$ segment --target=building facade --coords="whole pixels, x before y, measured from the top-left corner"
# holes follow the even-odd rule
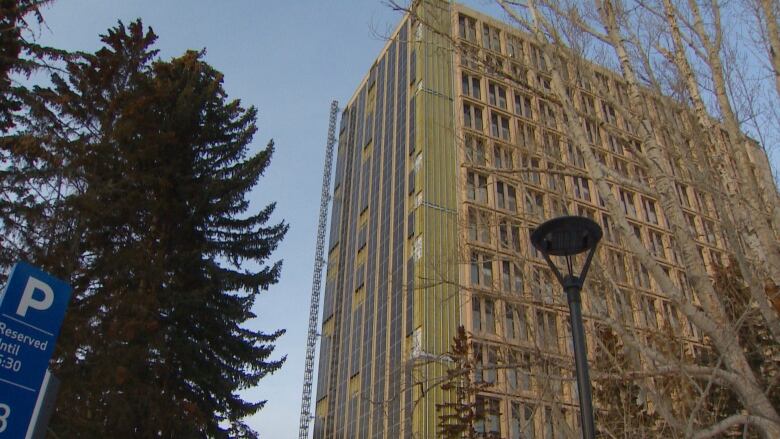
[[[551,438],[580,433],[567,303],[544,260],[531,247],[528,232],[545,219],[565,214],[588,216],[601,224],[605,233],[594,270],[606,270],[620,294],[586,287],[583,295],[587,329],[597,331],[594,309],[617,317],[633,328],[650,333],[670,330],[688,344],[692,352],[702,349],[697,329],[686,322],[616,235],[611,215],[584,171],[584,160],[563,130],[563,113],[551,93],[549,69],[539,48],[527,36],[490,17],[445,1],[425,1],[412,17],[404,17],[344,110],[341,119],[333,199],[316,400],[315,438],[437,438],[439,406],[452,396],[439,387],[449,365],[446,358],[459,324],[468,330],[475,358],[482,365],[473,378],[484,384],[475,401],[488,412],[476,429],[508,438]],[[612,188],[637,236],[680,287],[692,294],[657,195],[619,183],[647,180],[641,163],[633,153],[642,143],[609,100],[627,103],[627,88],[610,71],[588,64],[588,76],[564,67],[561,76],[566,79],[597,158],[618,176]],[[706,265],[720,263],[726,254],[711,196],[686,185],[682,174],[676,186],[681,203]],[[659,96],[658,112],[670,111],[669,123],[686,123]]]

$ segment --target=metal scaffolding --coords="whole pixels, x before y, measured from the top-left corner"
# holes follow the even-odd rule
[[[330,187],[333,150],[336,142],[335,131],[338,109],[338,102],[334,100],[331,104],[326,148],[325,163],[323,172],[319,218],[317,233],[309,321],[306,349],[306,355],[299,428],[299,439],[307,439],[310,421],[312,417],[311,412],[311,397],[313,380],[314,362],[321,287],[322,271],[324,263],[325,236],[327,221],[327,210],[330,200]]]

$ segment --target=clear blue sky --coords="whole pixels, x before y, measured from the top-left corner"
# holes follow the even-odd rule
[[[261,295],[255,308],[258,318],[253,326],[269,332],[281,327],[288,330],[276,346],[277,357],[287,354],[287,362],[279,372],[262,380],[259,387],[246,392],[249,399],[268,399],[267,406],[249,422],[266,439],[297,437],[314,248],[329,107],[331,100],[347,101],[385,43],[382,35],[388,35],[402,16],[378,0],[234,0],[221,2],[198,0],[121,0],[56,0],[44,13],[47,27],[41,30],[39,37],[43,43],[70,50],[94,51],[100,47],[99,35],[122,19],[126,23],[139,17],[157,33],[159,54],[164,60],[179,55],[188,49],[207,49],[206,61],[225,74],[225,87],[230,96],[259,108],[259,131],[254,140],[255,147],[260,148],[272,137],[277,148],[270,168],[251,197],[258,208],[272,201],[278,201],[275,220],[284,218],[290,225],[290,231],[274,257],[285,260],[280,282]],[[481,10],[488,10],[485,0],[466,2]]]

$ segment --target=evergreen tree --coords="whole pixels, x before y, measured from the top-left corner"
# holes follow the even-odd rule
[[[448,358],[452,361],[446,371],[446,375],[440,387],[443,391],[455,393],[450,402],[437,404],[439,424],[439,434],[446,439],[500,439],[499,435],[494,432],[484,431],[485,422],[492,417],[496,417],[501,414],[494,411],[477,398],[479,393],[488,389],[489,383],[476,380],[478,372],[484,373],[480,362],[474,355],[473,348],[465,329],[462,325],[457,328]]]
[[[256,109],[228,99],[222,85],[222,75],[202,60],[203,53],[190,51],[168,62],[155,61],[155,34],[138,20],[126,27],[121,22],[101,38],[105,46],[94,54],[85,54],[67,62],[67,76],[52,75],[52,88],[37,89],[30,120],[16,138],[22,162],[38,173],[39,194],[26,220],[35,231],[26,242],[30,259],[71,282],[75,291],[58,345],[52,369],[63,382],[51,428],[60,437],[257,437],[242,419],[260,410],[265,402],[247,402],[236,393],[280,368],[285,358],[272,361],[273,343],[284,331],[267,334],[245,328],[256,296],[278,280],[282,262],[265,265],[287,230],[285,222],[269,225],[274,203],[250,215],[247,197],[270,162],[274,144],[250,154],[250,143],[256,131]]]
[[[44,20],[39,8],[53,0],[0,0],[0,133],[14,127],[14,115],[23,108],[23,98],[28,91],[26,87],[14,83],[11,75],[20,74],[28,76],[37,69],[46,65],[46,62],[67,57],[67,52],[36,44],[31,37],[32,32],[30,24],[31,19],[39,26]]]
[[[28,225],[23,218],[39,208],[35,199],[51,196],[54,192],[39,193],[27,183],[41,179],[39,163],[29,161],[15,129],[17,122],[26,120],[31,100],[31,90],[17,80],[21,77],[29,77],[35,70],[49,68],[51,63],[71,56],[65,51],[36,44],[34,37],[35,32],[44,20],[39,8],[52,0],[0,0],[0,230],[3,234],[0,249],[0,266],[7,266],[19,259],[26,259],[24,240],[36,238],[28,230]],[[0,272],[0,282],[4,282],[5,275]]]

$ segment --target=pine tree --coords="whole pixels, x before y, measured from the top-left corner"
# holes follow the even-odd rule
[[[44,21],[39,8],[52,0],[0,0],[0,230],[3,234],[0,249],[0,266],[8,266],[17,260],[26,258],[24,241],[37,239],[29,231],[25,217],[31,217],[34,211],[40,216],[38,198],[52,196],[53,192],[39,193],[27,183],[40,179],[42,170],[35,161],[29,161],[18,132],[15,128],[18,122],[26,120],[31,101],[31,90],[18,80],[22,77],[28,77],[36,70],[50,68],[50,63],[69,58],[67,51],[39,45],[34,40],[35,31]],[[0,272],[0,282],[4,281],[5,275]]]
[[[12,76],[18,74],[29,76],[32,72],[45,65],[49,61],[68,57],[68,52],[40,45],[32,40],[31,21],[39,25],[43,23],[43,17],[40,11],[40,7],[52,2],[52,0],[0,0],[0,132],[5,132],[13,127],[15,114],[23,108],[24,97],[29,90],[22,85],[14,83]]]
[[[246,328],[256,296],[278,280],[282,262],[265,265],[287,230],[285,222],[268,225],[275,207],[273,203],[251,215],[248,196],[271,161],[273,143],[253,154],[249,146],[255,133],[257,110],[228,98],[222,86],[222,74],[203,61],[203,52],[190,51],[170,61],[155,60],[155,34],[138,20],[126,27],[121,22],[102,37],[103,49],[67,62],[67,76],[52,75],[52,88],[36,90],[37,104],[18,138],[25,163],[40,170],[41,193],[51,195],[36,199],[40,207],[29,217],[38,238],[26,242],[31,260],[70,281],[75,290],[52,367],[62,384],[51,428],[59,437],[257,437],[242,419],[262,409],[264,402],[247,402],[236,392],[258,384],[265,375],[279,369],[285,359],[271,360],[275,341],[284,330],[268,334]]]
[[[499,416],[499,413],[493,411],[477,398],[478,393],[485,390],[489,387],[488,383],[475,380],[476,373],[481,371],[481,366],[475,356],[468,336],[464,327],[459,325],[451,347],[451,351],[448,356],[451,362],[446,372],[446,376],[440,387],[444,392],[454,392],[453,397],[450,402],[437,404],[439,423],[439,434],[446,439],[501,439],[497,433],[484,431],[478,425],[483,427],[488,418]]]

